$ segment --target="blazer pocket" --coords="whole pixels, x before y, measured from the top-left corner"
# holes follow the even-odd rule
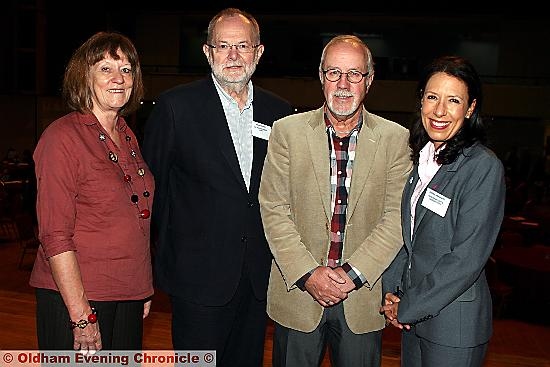
[[[477,287],[475,283],[461,295],[457,298],[457,301],[462,302],[469,302],[474,301],[477,297]]]

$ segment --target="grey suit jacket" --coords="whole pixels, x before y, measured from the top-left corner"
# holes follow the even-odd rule
[[[454,163],[442,166],[427,187],[451,200],[443,217],[422,205],[427,189],[422,194],[417,203],[413,235],[411,240],[411,220],[410,199],[418,180],[418,166],[414,168],[405,186],[402,203],[402,222],[404,245],[396,258],[383,276],[384,292],[394,292],[399,285],[404,293],[398,306],[398,320],[402,323],[415,325],[414,330],[418,336],[439,344],[455,347],[471,347],[487,342],[492,334],[492,315],[491,298],[484,271],[485,264],[493,248],[503,218],[505,195],[504,171],[501,161],[488,149],[480,144],[474,144],[463,152]]]
[[[296,287],[295,282],[305,274],[320,265],[325,265],[330,244],[329,230],[331,217],[330,158],[323,108],[289,116],[275,122],[270,137],[259,192],[260,209],[267,239],[275,260],[272,266],[268,291],[268,314],[275,321],[287,327],[306,332],[314,330],[321,319],[324,310],[308,293]],[[363,110],[363,125],[359,133],[350,190],[346,222],[346,236],[343,249],[343,258],[364,274],[368,283],[350,294],[344,302],[344,312],[349,328],[356,333],[363,333],[384,328],[384,319],[378,311],[382,297],[381,274],[389,265],[401,247],[400,204],[403,186],[412,166],[407,143],[408,130],[397,124]]]

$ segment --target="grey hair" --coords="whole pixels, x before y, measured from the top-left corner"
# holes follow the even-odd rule
[[[207,32],[207,43],[211,45],[214,41],[214,33],[216,24],[221,18],[226,17],[231,17],[242,16],[248,20],[252,27],[252,42],[257,45],[261,43],[260,36],[260,32],[259,25],[254,16],[245,11],[235,8],[227,8],[222,10],[213,17],[209,23]]]
[[[358,37],[354,35],[339,35],[332,38],[325,46],[322,52],[322,54],[319,67],[319,71],[322,72],[326,56],[327,50],[332,46],[339,43],[348,43],[360,45],[363,49],[366,62],[366,68],[369,75],[374,75],[374,62],[370,50],[366,44]]]

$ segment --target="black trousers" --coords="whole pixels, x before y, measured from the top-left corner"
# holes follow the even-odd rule
[[[136,301],[90,301],[91,306],[96,308],[98,320],[102,341],[102,349],[107,350],[141,350],[143,337],[143,308],[144,300]],[[36,288],[36,314],[38,345],[40,350],[72,350],[74,341],[73,332],[69,327],[69,314],[59,292],[47,289]]]
[[[175,296],[171,296],[172,310],[172,338],[174,350],[216,350],[216,367],[261,367],[263,363],[264,342],[267,319],[265,300],[260,301],[254,295],[247,272],[244,271],[235,294],[228,304],[221,306],[207,306],[194,303]]]

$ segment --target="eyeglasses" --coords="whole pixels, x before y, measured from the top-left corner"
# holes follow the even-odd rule
[[[216,45],[208,44],[207,45],[207,46],[213,49],[218,53],[229,53],[232,48],[235,47],[235,50],[239,53],[250,53],[254,51],[259,45],[250,45],[246,43],[233,44],[221,43]]]
[[[351,83],[358,83],[362,81],[364,77],[368,76],[370,73],[362,73],[357,70],[351,70],[345,73],[338,69],[330,69],[326,70],[322,70],[325,77],[328,81],[335,82],[341,79],[342,74],[345,74],[347,79]]]

